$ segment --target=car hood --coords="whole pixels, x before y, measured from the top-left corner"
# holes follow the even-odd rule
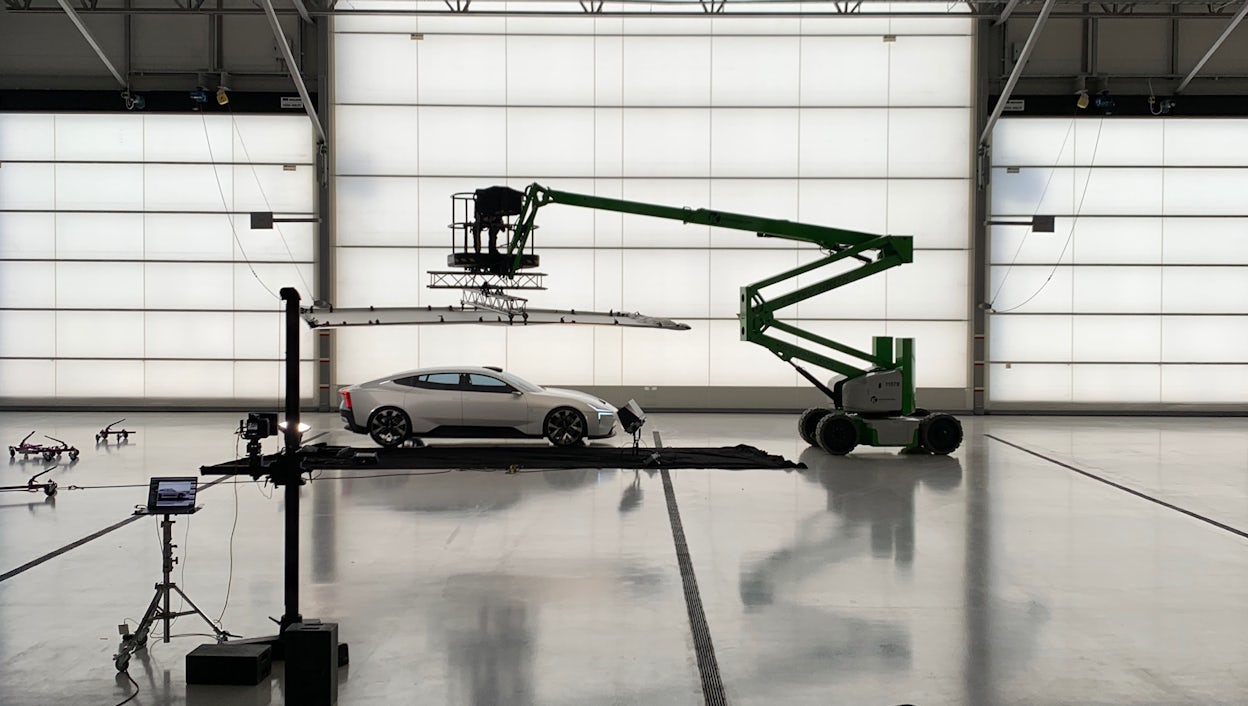
[[[580,391],[567,389],[548,387],[544,387],[544,392],[563,398],[572,399],[588,404],[607,408],[615,412],[616,407],[608,402],[596,396]]]

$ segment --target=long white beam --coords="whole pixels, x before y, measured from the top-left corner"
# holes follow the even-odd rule
[[[1244,0],[1246,1],[1227,27],[1206,53],[1184,79],[1176,90],[1176,94],[1182,92],[1235,29],[1248,13],[1248,0]]]
[[[56,0],[85,39],[121,86],[123,88],[128,88],[127,82],[108,58],[90,31],[84,24],[79,16],[66,0]]]
[[[279,22],[271,0],[260,0],[279,48],[285,60],[288,72],[292,79],[301,98],[305,111],[312,122],[317,134],[319,144],[325,144],[327,140],[325,132],[317,115],[316,111],[284,33]],[[63,3],[67,0],[57,0]]]
[[[305,5],[303,0],[292,0],[293,3],[296,9],[304,21],[310,24],[314,23],[312,18]]]
[[[987,122],[979,140],[981,146],[987,144],[991,136],[991,132],[1002,112],[1029,59],[1030,55],[1055,3],[1055,0],[1045,0],[1029,36],[1005,86]]]
[[[1010,0],[1007,4],[993,24],[995,26],[999,26],[1007,20],[1019,3],[1019,0]]]

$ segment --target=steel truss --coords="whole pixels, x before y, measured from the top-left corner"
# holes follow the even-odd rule
[[[520,290],[545,290],[544,281],[546,273],[533,273],[519,272],[513,277],[501,280],[494,276],[481,273],[457,271],[429,271],[430,281],[428,287],[432,289],[494,290],[501,291],[509,289]]]

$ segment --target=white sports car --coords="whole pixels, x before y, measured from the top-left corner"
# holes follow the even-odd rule
[[[456,437],[460,438],[497,437],[544,437],[557,446],[571,446],[585,439],[606,438],[614,433],[617,409],[602,399],[579,391],[541,387],[495,367],[445,367],[414,370],[343,388],[339,410],[347,428],[356,433],[366,433],[382,447],[395,447],[412,437]]]

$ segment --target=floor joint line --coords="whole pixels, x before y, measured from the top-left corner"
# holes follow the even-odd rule
[[[990,434],[985,434],[986,437],[1082,475],[1117,489],[1183,514],[1248,540],[1248,532],[1236,528],[1182,507],[1173,504],[1077,467],[1006,440]]]
[[[147,515],[143,514],[135,514],[114,524],[45,554],[0,575],[0,583],[10,579],[54,558],[127,525]],[[199,491],[214,486],[230,476],[222,476],[218,479],[199,485]]]

